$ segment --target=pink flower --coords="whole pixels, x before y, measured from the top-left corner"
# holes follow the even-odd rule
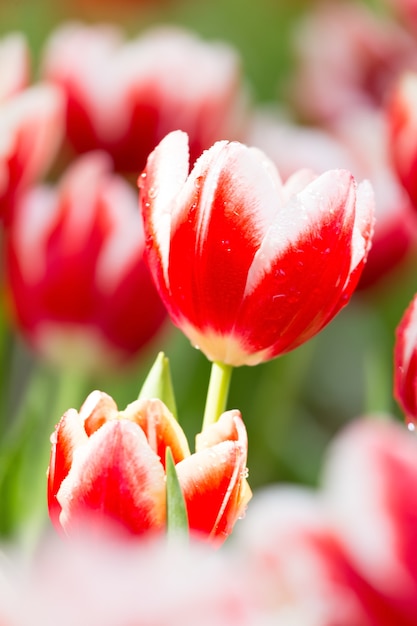
[[[123,179],[113,174],[109,157],[103,153],[90,153],[71,165],[56,188],[41,186],[30,190],[20,200],[6,240],[7,280],[13,316],[18,329],[40,355],[55,363],[93,371],[113,368],[134,358],[138,352],[158,331],[165,317],[165,310],[156,292],[143,257],[144,236],[134,191]]]
[[[191,454],[183,431],[166,406],[159,400],[136,400],[120,413],[111,397],[96,390],[86,400],[79,412],[71,408],[61,419],[52,438],[52,448],[48,480],[48,497],[50,516],[55,525],[70,535],[86,522],[101,527],[106,523],[116,522],[135,535],[164,530],[166,523],[166,496],[165,457],[166,449],[170,447],[186,505],[190,530],[208,539],[217,545],[226,539],[238,518],[243,514],[251,494],[246,479],[247,435],[239,411],[229,411],[221,415],[218,421],[196,437],[196,453]]]
[[[319,332],[348,301],[358,281],[369,250],[373,218],[373,197],[370,185],[365,182],[358,185],[347,170],[328,171],[317,177],[306,170],[298,172],[283,185],[276,169],[262,152],[236,142],[218,142],[200,157],[189,175],[187,135],[178,131],[169,134],[149,157],[146,169],[140,178],[141,203],[145,226],[148,262],[159,291],[171,317],[193,344],[199,347],[209,359],[231,365],[256,364],[293,349]]]
[[[12,217],[17,196],[40,178],[50,166],[61,144],[64,128],[64,102],[59,89],[50,85],[40,84],[23,90],[0,103],[0,131],[2,139],[0,151],[0,217],[8,224]]]
[[[48,42],[43,57],[43,75],[46,80],[58,85],[64,90],[67,100],[67,135],[75,151],[79,153],[94,149],[103,149],[110,153],[118,170],[136,175],[145,165],[148,154],[168,132],[179,128],[189,133],[192,153],[196,157],[216,140],[228,136],[234,138],[239,132],[243,122],[244,100],[239,60],[235,51],[226,44],[204,42],[190,32],[173,27],[155,28],[128,42],[124,40],[122,31],[113,26],[89,26],[73,23],[63,26],[54,33]]]
[[[406,310],[397,328],[394,355],[394,391],[395,397],[403,411],[407,420],[412,428],[417,419],[417,293]]]

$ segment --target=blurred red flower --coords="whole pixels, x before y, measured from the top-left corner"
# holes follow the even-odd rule
[[[57,364],[95,371],[113,368],[134,358],[138,352],[157,332],[166,316],[165,310],[157,294],[144,259],[144,232],[138,212],[136,195],[129,184],[111,171],[110,158],[104,153],[95,152],[83,156],[69,168],[56,188],[41,186],[27,191],[16,206],[15,215],[6,238],[6,278],[12,315],[18,329],[39,354]]]
[[[240,61],[234,49],[227,44],[206,42],[184,29],[169,27],[154,28],[129,41],[124,40],[123,32],[114,25],[89,26],[78,23],[72,23],[63,26],[54,32],[48,41],[43,54],[43,79],[63,88],[67,101],[67,138],[77,154],[94,149],[102,149],[112,155],[116,170],[137,175],[144,167],[148,155],[161,139],[171,130],[182,129],[189,133],[193,159],[218,139],[238,136],[243,123],[246,97],[242,84]]]

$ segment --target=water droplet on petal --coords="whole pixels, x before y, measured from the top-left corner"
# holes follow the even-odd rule
[[[149,198],[154,199],[157,195],[158,191],[157,188],[153,187],[150,187],[148,194]]]
[[[194,184],[196,188],[200,188],[202,186],[203,180],[203,176],[199,176],[195,178]]]
[[[410,432],[415,432],[416,430],[416,425],[414,421],[413,420],[411,420],[407,422],[407,427]]]

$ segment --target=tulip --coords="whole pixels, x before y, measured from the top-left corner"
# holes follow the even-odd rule
[[[12,217],[17,197],[37,181],[47,172],[56,156],[62,140],[64,129],[64,101],[59,89],[50,85],[40,84],[35,86],[25,89],[0,103],[0,131],[2,138],[2,146],[0,156],[0,218],[8,225]]]
[[[295,31],[294,44],[295,70],[291,75],[289,90],[296,112],[305,120],[317,122],[337,121],[339,117],[367,107],[371,111],[378,111],[384,104],[387,94],[401,72],[406,69],[417,69],[417,45],[415,37],[399,21],[395,21],[388,13],[374,11],[364,3],[324,1],[311,9],[299,23]]]
[[[415,435],[390,416],[383,415],[370,417],[352,422],[333,443],[328,454],[323,475],[324,498],[336,529],[350,561],[359,575],[368,584],[372,594],[363,593],[362,602],[373,617],[372,623],[381,626],[411,626],[417,622],[417,563],[416,559],[417,489],[417,441]]]
[[[417,73],[409,71],[402,74],[392,90],[387,107],[387,116],[390,132],[390,145],[391,155],[394,167],[402,184],[408,193],[415,209],[417,206],[417,140],[417,118],[416,113],[417,91]]]
[[[139,181],[142,212],[145,226],[148,261],[155,283],[173,321],[184,333],[211,361],[231,366],[254,365],[292,350],[318,333],[348,301],[361,275],[370,245],[373,219],[373,196],[370,184],[365,181],[358,185],[347,170],[328,171],[318,177],[308,171],[299,171],[283,185],[274,166],[262,152],[236,142],[219,141],[202,155],[188,175],[187,135],[179,130],[168,135],[149,157],[147,166]]]
[[[148,154],[168,132],[180,128],[189,133],[195,158],[215,141],[224,137],[237,138],[245,119],[246,91],[242,85],[240,61],[234,48],[224,43],[205,42],[185,29],[170,27],[154,28],[129,41],[125,40],[122,30],[114,26],[89,26],[78,23],[65,24],[53,33],[43,51],[42,68],[43,79],[61,87],[67,100],[67,137],[76,155],[94,149],[103,149],[111,155],[117,170],[136,176],[144,167]]]
[[[160,329],[166,317],[166,312],[157,294],[143,257],[144,235],[134,191],[126,181],[113,173],[110,159],[107,154],[95,152],[78,159],[65,173],[56,187],[44,185],[32,188],[20,198],[6,238],[6,278],[12,318],[16,328],[38,355],[59,366],[80,369],[88,373],[109,370],[131,362]]]
[[[417,419],[417,294],[416,294],[404,313],[401,320],[396,329],[396,338],[394,350],[394,394],[397,401],[404,412],[407,421],[411,429],[414,429],[414,424]]]
[[[237,519],[242,516],[251,494],[246,479],[247,438],[245,428],[239,412],[235,410],[224,413],[216,423],[196,437],[196,452],[191,454],[183,431],[167,407],[158,399],[136,400],[123,411],[119,411],[113,399],[103,392],[96,391],[89,395],[79,412],[72,408],[61,418],[52,437],[52,448],[48,476],[48,497],[50,517],[55,526],[70,535],[80,528],[86,519],[99,526],[109,521],[118,523],[135,535],[162,531],[166,524],[166,483],[165,460],[166,448],[170,448],[186,506],[190,531],[216,544],[221,543],[230,533]]]
[[[416,560],[417,486],[417,439],[404,426],[388,415],[374,415],[355,420],[340,431],[331,443],[326,455],[319,489],[309,489],[305,487],[273,485],[255,494],[244,523],[235,530],[234,545],[243,557],[242,568],[252,582],[251,589],[271,611],[271,623],[311,624],[347,626],[414,626],[417,618],[417,564]]]

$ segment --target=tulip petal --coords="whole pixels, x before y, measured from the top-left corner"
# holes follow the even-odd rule
[[[171,212],[177,196],[185,182],[189,171],[189,156],[187,134],[178,131],[168,134],[148,157],[146,171],[142,173],[138,180],[138,184],[147,245],[146,253],[149,266],[162,298],[166,303],[169,292],[169,284],[168,271],[171,228]]]
[[[84,429],[88,436],[100,428],[105,423],[111,419],[115,419],[118,415],[118,410],[115,401],[107,394],[98,390],[94,390],[86,399],[80,409],[79,416],[84,422]]]
[[[63,482],[57,496],[62,508],[60,522],[66,532],[71,532],[91,517],[93,521],[97,520],[99,524],[106,519],[119,522],[135,535],[150,530],[160,530],[164,527],[166,506],[165,499],[165,479],[164,470],[160,460],[148,445],[145,435],[139,426],[128,420],[117,419],[104,424],[101,428],[90,436],[87,444],[74,451],[72,467],[67,477]]]
[[[196,451],[198,452],[202,450],[213,446],[224,441],[239,441],[243,448],[248,447],[247,434],[246,429],[239,410],[231,410],[222,414],[217,421],[206,428],[196,436]]]
[[[176,465],[177,474],[183,491],[187,509],[190,531],[200,532],[219,542],[224,541],[230,533],[236,520],[243,515],[250,493],[246,481],[246,450],[236,441],[225,441],[212,447],[197,452]]]
[[[356,239],[352,244],[352,232],[355,228],[356,212],[356,185],[350,173],[343,170],[327,172],[318,177],[280,211],[280,217],[267,234],[250,268],[245,297],[236,322],[235,333],[241,342],[243,350],[251,354],[245,362],[253,364],[295,348],[321,330],[348,301],[355,284],[350,274],[352,270],[352,256],[355,255],[355,266],[360,265],[358,248],[364,263],[370,236],[356,236],[360,243]],[[364,216],[360,213],[358,221],[365,222]]]
[[[177,207],[173,213],[169,262],[170,311],[176,323],[183,323],[184,319],[196,327],[226,332],[233,328],[236,310],[244,294],[247,273],[257,250],[282,200],[282,185],[277,173],[268,159],[255,149],[250,149],[239,143],[218,142],[203,154],[198,160],[178,198]],[[181,303],[180,311],[171,306],[177,302]],[[188,261],[192,255],[193,263]]]
[[[69,409],[63,416],[51,436],[51,441],[52,445],[48,473],[48,484],[47,488],[49,513],[52,521],[57,528],[60,528],[59,519],[59,515],[61,511],[61,507],[56,497],[62,482],[69,473],[72,463],[75,450],[80,446],[86,444],[88,440],[87,434],[84,429],[83,421],[75,409]]]
[[[174,417],[162,401],[158,399],[143,400],[138,400],[128,405],[125,411],[120,412],[120,417],[131,420],[140,426],[147,438],[149,446],[157,454],[162,463],[165,467],[166,449],[170,447],[175,464],[191,454],[186,437],[182,429]]]
[[[407,308],[396,330],[396,338],[394,356],[394,391],[395,397],[405,414],[407,421],[414,424],[417,418],[417,389],[416,385],[417,379],[417,296],[416,294]]]

